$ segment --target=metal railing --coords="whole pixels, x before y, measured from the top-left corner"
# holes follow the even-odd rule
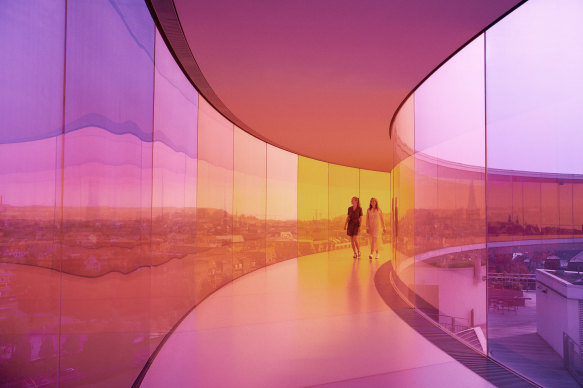
[[[517,289],[528,290],[536,290],[536,274],[507,273],[488,273],[488,281],[490,285],[498,285],[506,287],[510,287],[512,286]]]
[[[567,333],[563,333],[563,358],[564,366],[575,379],[579,384],[583,386],[583,358],[581,353],[581,349],[580,345],[575,342]]]

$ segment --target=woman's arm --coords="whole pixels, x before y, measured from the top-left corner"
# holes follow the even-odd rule
[[[367,210],[366,217],[366,225],[367,233],[369,233],[370,225],[369,226],[370,220],[369,210]]]

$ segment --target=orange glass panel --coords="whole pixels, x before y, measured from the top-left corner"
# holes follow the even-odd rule
[[[541,217],[540,204],[540,182],[524,180],[523,183],[523,215],[525,232],[524,230],[525,237],[526,236],[540,235]]]
[[[298,156],[267,144],[267,199],[266,209],[267,227],[266,260],[267,264],[297,257],[298,251]]]
[[[438,221],[439,217],[438,212],[439,206],[438,202],[440,198],[438,188],[440,183],[438,173],[438,164],[436,160],[420,153],[415,157],[415,186],[416,190],[415,195],[415,199],[416,219],[420,221],[416,226],[415,235],[415,242],[418,252],[424,252],[440,248],[442,244],[439,238],[435,238],[438,225]]]
[[[195,268],[195,299],[197,303],[221,286],[232,280],[233,200],[233,124],[223,117],[203,98],[199,96],[198,135],[197,213],[196,236],[196,244],[197,254]]]
[[[573,220],[574,224],[575,234],[579,235],[583,234],[583,183],[581,180],[577,180],[573,185]]]
[[[322,162],[301,156],[299,156],[298,161],[298,238],[299,252],[298,256],[303,256],[314,253],[327,251],[328,247],[328,163]]]
[[[266,265],[266,147],[266,143],[250,135],[239,128],[235,128],[234,137],[234,185],[233,210],[234,214],[233,225],[233,277],[236,278]]]
[[[559,182],[558,191],[559,189],[559,220],[560,228],[558,232],[562,236],[566,235],[568,236],[572,236],[574,231],[573,208],[573,184],[569,182]]]
[[[487,219],[488,223],[487,227],[488,233],[487,238],[488,242],[504,240],[506,235],[512,232],[511,226],[513,222],[512,219],[512,197],[513,193],[512,188],[512,176],[499,174],[495,174],[488,172],[488,183],[487,192],[488,210]]]
[[[541,213],[542,233],[548,237],[556,236],[559,228],[559,185],[557,181],[553,179],[542,181],[541,186]]]
[[[329,231],[329,239],[328,244],[329,250],[342,249],[351,247],[350,240],[344,227],[348,209],[351,205],[351,197],[359,197],[359,169],[332,164],[329,164],[329,202],[328,207],[329,221],[328,225]],[[364,229],[361,224],[359,236],[363,236]],[[364,216],[361,221],[364,222]]]

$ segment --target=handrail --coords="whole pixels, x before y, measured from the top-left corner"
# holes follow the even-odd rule
[[[563,361],[565,367],[576,381],[581,385],[583,385],[583,359],[581,351],[581,346],[574,341],[567,333],[563,332]]]

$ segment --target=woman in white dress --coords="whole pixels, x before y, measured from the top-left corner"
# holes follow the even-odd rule
[[[379,258],[378,253],[379,244],[381,240],[380,232],[382,227],[383,234],[386,231],[381,209],[379,208],[377,198],[371,198],[369,207],[367,211],[367,232],[369,236],[370,240],[370,252],[369,259],[372,260],[373,252],[375,252],[375,258],[378,259]]]

